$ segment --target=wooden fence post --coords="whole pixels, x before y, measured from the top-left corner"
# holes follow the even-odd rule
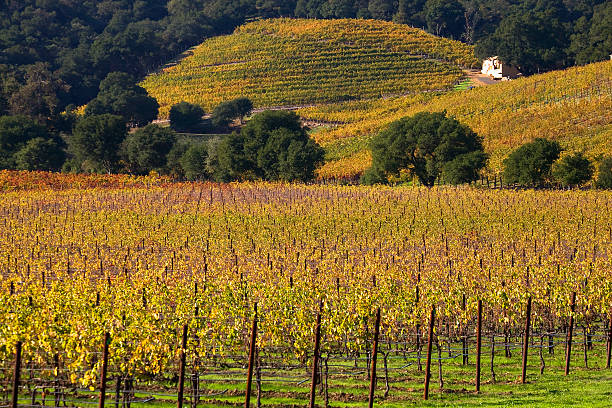
[[[570,316],[568,332],[566,340],[566,357],[565,372],[565,376],[569,375],[570,364],[573,332],[574,320],[575,305],[576,297],[576,292],[573,292],[571,297],[570,310],[571,311]]]
[[[18,399],[20,378],[21,362],[22,346],[22,342],[18,341],[16,344],[15,353],[15,360],[13,382],[13,388],[12,393],[11,408],[18,408]]]
[[[371,378],[369,397],[369,408],[372,408],[374,403],[374,395],[376,384],[376,369],[378,346],[379,335],[380,323],[381,315],[380,308],[378,308],[376,318],[374,336],[374,341],[372,355]]]
[[[182,408],[183,404],[184,384],[185,375],[186,357],[187,342],[188,326],[186,323],[183,327],[182,335],[181,348],[181,353],[179,371],[178,397],[177,400],[177,408]]]
[[[245,403],[245,408],[250,408],[250,402],[252,382],[252,376],[253,372],[254,360],[256,348],[255,346],[257,334],[257,302],[254,305],[254,316],[252,326],[250,347],[249,356],[249,361],[247,377],[247,381]]]
[[[313,362],[312,379],[310,397],[310,401],[309,408],[315,408],[315,402],[316,390],[318,367],[319,359],[320,339],[321,323],[322,303],[321,301],[319,313],[317,315],[317,319],[315,335],[315,341],[313,357]]]
[[[530,326],[531,314],[532,298],[533,297],[529,296],[527,304],[527,310],[524,340],[523,349],[522,370],[522,374],[521,381],[524,385],[526,381],[526,373],[527,365],[529,338]]]
[[[481,348],[482,340],[481,336],[482,326],[482,300],[478,300],[478,304],[477,327],[477,344],[476,367],[476,392],[478,393],[480,392],[481,372]]]
[[[430,371],[431,363],[432,343],[434,332],[433,334],[434,328],[435,310],[435,306],[432,306],[429,325],[429,334],[427,354],[426,369],[425,380],[424,395],[424,399],[427,400],[429,395]]]
[[[608,338],[607,357],[607,361],[606,365],[607,369],[610,369],[611,364],[612,350],[612,313],[610,313],[610,318],[608,330]]]
[[[108,356],[110,340],[110,333],[105,333],[103,349],[103,355],[101,375],[100,384],[100,390],[99,401],[98,408],[104,408],[105,402],[106,392],[106,388],[108,365]]]

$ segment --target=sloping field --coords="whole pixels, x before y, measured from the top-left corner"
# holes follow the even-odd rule
[[[161,104],[160,115],[166,117],[172,104],[185,100],[200,105],[209,111],[221,102],[242,96],[250,97],[256,107],[299,105],[391,96],[423,91],[449,89],[464,76],[460,68],[477,64],[472,47],[459,42],[437,37],[420,30],[403,25],[371,20],[333,20],[275,19],[254,22],[238,28],[232,35],[211,38],[195,49],[192,54],[174,66],[146,78],[142,84]]]
[[[539,136],[559,141],[567,151],[583,151],[593,159],[612,154],[612,62],[607,61],[561,71],[557,71],[470,90],[441,94],[432,93],[375,101],[351,102],[299,110],[300,115],[311,120],[345,122],[343,126],[316,133],[315,139],[327,149],[328,163],[318,171],[321,178],[335,178],[354,177],[363,172],[371,163],[367,144],[377,132],[392,121],[424,111],[444,111],[471,127],[484,138],[485,149],[491,156],[489,168],[492,173],[501,172],[503,160],[513,149]]]

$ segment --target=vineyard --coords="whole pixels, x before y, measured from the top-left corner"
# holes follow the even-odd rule
[[[331,187],[254,183],[139,185],[124,187],[51,189],[5,192],[0,195],[3,250],[0,265],[0,406],[80,406],[95,404],[120,407],[155,405],[244,406],[246,388],[254,406],[305,406],[315,397],[317,406],[361,407],[373,400],[376,406],[396,407],[421,401],[425,393],[433,406],[490,402],[495,395],[519,395],[524,387],[550,386],[551,378],[564,378],[563,390],[590,380],[599,391],[579,396],[586,406],[605,406],[612,379],[609,369],[612,334],[612,194],[604,191],[522,191],[461,188],[377,188],[338,186]],[[550,400],[531,389],[526,400],[549,407]]]
[[[317,133],[314,138],[327,149],[328,162],[319,171],[319,177],[326,179],[354,177],[362,173],[371,163],[368,144],[374,134],[390,122],[423,111],[445,111],[473,129],[484,138],[485,149],[491,156],[489,167],[490,173],[500,173],[502,166],[502,161],[512,150],[536,137],[543,137],[559,141],[563,147],[571,151],[583,151],[593,158],[612,154],[612,62],[608,61],[561,71],[557,71],[470,90],[441,94],[429,93],[375,101],[359,101],[306,108],[299,111],[300,115],[312,121],[339,122],[344,124]]]
[[[472,48],[459,42],[433,36],[421,30],[402,25],[372,20],[323,20],[278,19],[253,22],[239,28],[231,35],[211,38],[195,49],[192,54],[178,63],[146,78],[142,84],[161,105],[160,115],[165,118],[173,104],[183,101],[199,104],[209,111],[221,102],[244,96],[250,98],[256,107],[299,105],[369,98],[451,88],[464,76],[459,66],[473,66],[477,64]]]

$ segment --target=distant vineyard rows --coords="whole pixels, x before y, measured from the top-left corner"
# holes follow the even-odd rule
[[[458,42],[436,37],[417,29],[385,22],[364,20],[299,20],[282,19],[256,22],[241,27],[232,35],[210,39],[194,50],[193,54],[177,64],[145,79],[143,85],[161,104],[161,117],[167,116],[171,105],[184,100],[201,105],[209,111],[220,102],[242,96],[252,99],[256,107],[309,104],[395,95],[434,89],[447,89],[463,77],[460,67],[476,65],[472,47]]]

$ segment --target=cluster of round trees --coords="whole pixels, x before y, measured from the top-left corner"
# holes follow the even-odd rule
[[[487,156],[484,152],[481,138],[468,127],[451,118],[446,116],[445,112],[435,113],[423,112],[391,123],[374,138],[371,144],[373,162],[362,178],[362,183],[371,184],[408,181],[416,177],[424,186],[433,186],[436,181],[453,184],[469,183],[479,179],[481,170],[486,166]],[[562,149],[558,142],[539,138],[516,149],[504,162],[503,184],[530,187],[555,186],[574,187],[583,185],[594,177],[595,165],[581,152],[571,153],[560,158]],[[612,188],[612,157],[601,160],[598,178],[594,186],[601,188]]]
[[[251,114],[253,106],[250,100],[242,98],[222,103],[207,116],[200,106],[184,102],[174,105],[170,112],[170,128],[150,123],[158,116],[159,105],[143,88],[135,84],[134,79],[125,73],[113,73],[101,82],[98,96],[87,105],[81,118],[73,113],[67,114],[67,120],[72,122],[71,130],[61,133],[24,116],[0,116],[0,169],[42,170],[76,172],[83,172],[147,174],[153,171],[174,176],[179,179],[224,181],[257,179],[295,181],[308,181],[314,177],[314,170],[323,160],[323,149],[310,139],[298,116],[291,112],[269,111],[255,115],[244,125],[245,119]],[[234,133],[217,136],[179,134],[175,132],[196,132],[203,129],[227,132],[235,122]]]
[[[541,138],[537,138],[532,142],[525,144],[512,152],[504,162],[504,179],[506,183],[530,187],[538,187],[557,184],[566,187],[578,187],[592,180],[595,172],[595,165],[581,152],[576,152],[560,157],[563,150],[558,142]],[[599,166],[599,174],[595,183],[595,187],[608,189],[612,188],[612,157],[603,158]]]

